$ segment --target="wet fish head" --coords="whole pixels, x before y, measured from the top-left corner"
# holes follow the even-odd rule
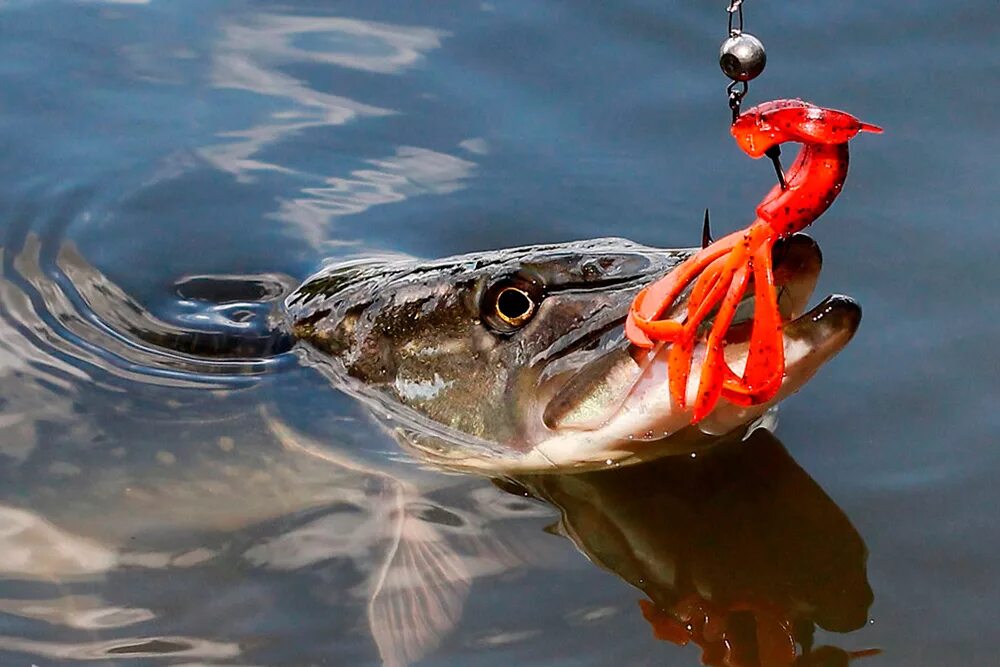
[[[418,417],[485,443],[502,443],[502,449],[525,452],[533,446],[531,421],[538,418],[542,394],[553,394],[554,380],[601,356],[621,341],[620,325],[637,290],[652,277],[667,271],[688,256],[687,250],[666,253],[621,239],[602,239],[582,242],[504,250],[426,262],[405,258],[377,258],[331,266],[305,282],[286,302],[293,332],[315,352],[308,356],[320,367],[331,364],[386,407],[406,406],[403,417]]]

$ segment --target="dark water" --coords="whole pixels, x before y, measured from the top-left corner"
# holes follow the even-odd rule
[[[886,134],[858,139],[845,195],[813,230],[827,258],[818,292],[849,292],[866,307],[861,332],[845,352],[781,410],[780,442],[766,435],[692,462],[669,461],[615,473],[531,481],[525,489],[423,469],[371,426],[362,409],[285,355],[240,376],[220,362],[213,387],[191,382],[183,358],[155,375],[82,305],[131,295],[155,315],[196,324],[238,324],[254,306],[237,299],[213,310],[176,294],[181,275],[270,273],[274,281],[302,279],[328,258],[376,251],[431,255],[616,234],[664,247],[694,245],[705,205],[720,231],[743,226],[773,177],[767,165],[743,158],[728,136],[722,77],[714,61],[726,3],[634,2],[64,2],[0,1],[0,208],[3,254],[0,335],[0,664],[363,665],[412,659],[426,665],[696,665],[701,649],[665,640],[687,636],[662,609],[690,615],[716,665],[727,640],[736,665],[775,664],[789,632],[814,655],[802,665],[842,665],[850,651],[883,650],[856,665],[996,665],[992,640],[1000,613],[998,387],[996,110],[1000,101],[996,2],[748,2],[747,23],[768,45],[770,63],[748,101],[797,95],[885,126]]]

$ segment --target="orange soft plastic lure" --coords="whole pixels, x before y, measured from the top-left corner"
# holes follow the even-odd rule
[[[638,601],[643,615],[651,627],[656,638],[682,646],[693,643],[702,649],[702,664],[713,667],[804,667],[835,664],[845,665],[856,659],[879,655],[880,649],[866,649],[855,651],[845,651],[826,646],[800,651],[802,637],[797,635],[792,614],[775,606],[749,600],[714,603],[693,595],[676,602],[670,609],[662,609],[649,600]],[[752,618],[752,632],[747,632],[747,617]]]
[[[753,158],[759,158],[787,141],[803,144],[798,157],[784,175],[783,184],[775,186],[756,208],[756,218],[747,228],[724,237],[702,249],[664,277],[638,292],[626,319],[625,334],[639,348],[651,348],[661,341],[672,344],[668,356],[670,394],[679,407],[686,408],[686,395],[698,327],[718,307],[706,344],[706,351],[693,408],[692,424],[708,415],[721,397],[740,405],[758,405],[775,397],[784,376],[784,347],[772,266],[772,250],[776,241],[800,231],[819,217],[832,203],[841,190],[848,171],[848,142],[862,131],[881,133],[881,128],[862,122],[845,112],[819,107],[800,100],[778,100],[761,104],[740,115],[730,129],[739,146]],[[753,283],[754,311],[748,357],[742,374],[735,373],[724,358],[725,337],[749,283]],[[683,291],[693,283],[686,312],[673,319],[660,319],[671,311]]]

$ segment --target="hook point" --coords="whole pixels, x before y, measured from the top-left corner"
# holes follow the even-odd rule
[[[707,248],[713,241],[710,229],[709,208],[705,209],[704,217],[702,235],[702,249]]]

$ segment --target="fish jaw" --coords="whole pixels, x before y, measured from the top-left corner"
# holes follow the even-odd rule
[[[599,428],[559,433],[539,444],[516,464],[517,468],[528,470],[579,468],[630,463],[661,456],[693,453],[717,436],[733,432],[760,417],[771,408],[798,390],[828,361],[841,351],[857,331],[861,317],[861,309],[855,301],[845,296],[836,295],[827,298],[813,309],[786,324],[783,334],[786,370],[780,390],[771,401],[753,406],[738,406],[722,399],[709,416],[691,427],[692,411],[690,407],[682,409],[672,401],[668,390],[666,346],[659,348],[648,363],[638,371],[642,374],[618,412]],[[694,403],[705,347],[701,342],[696,348],[688,388],[688,407]],[[738,374],[746,362],[748,345],[730,345],[727,351],[727,362]]]

